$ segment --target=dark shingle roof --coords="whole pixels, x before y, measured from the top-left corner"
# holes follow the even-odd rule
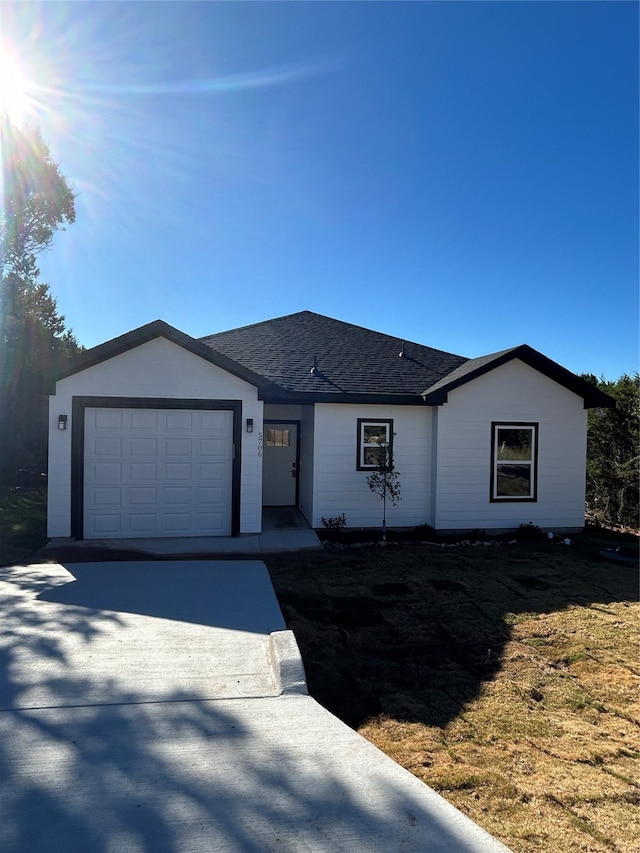
[[[64,369],[49,377],[52,383],[103,362],[159,337],[164,338],[256,386],[261,399],[271,402],[324,401],[417,404],[443,404],[450,391],[513,359],[520,360],[582,397],[586,408],[615,406],[613,399],[592,385],[526,345],[474,359],[468,359],[310,312],[303,312],[216,334],[197,340],[160,320],[155,321],[72,357]]]
[[[374,397],[397,402],[421,402],[420,393],[466,362],[465,358],[411,342],[404,342],[400,339],[308,311],[298,313],[208,336],[200,339],[205,345],[269,380],[283,390],[285,396],[291,395],[324,399],[342,399],[364,395],[374,403]],[[398,356],[402,349],[405,357]]]

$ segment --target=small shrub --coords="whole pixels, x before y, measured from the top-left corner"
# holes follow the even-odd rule
[[[491,538],[484,529],[477,528],[471,531],[470,532],[467,537],[470,541],[474,542],[483,541],[487,541],[491,539]]]
[[[414,527],[413,532],[414,536],[417,541],[421,541],[432,542],[437,540],[437,533],[433,527],[427,523],[423,523]]]
[[[517,539],[522,542],[534,542],[543,539],[544,535],[541,529],[536,525],[531,522],[520,525],[516,534]]]
[[[321,517],[321,521],[324,528],[332,530],[340,530],[346,526],[346,517],[344,512],[340,515],[335,517]]]

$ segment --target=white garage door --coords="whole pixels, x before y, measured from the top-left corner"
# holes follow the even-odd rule
[[[84,537],[88,539],[103,538],[138,538],[229,535],[231,531],[233,432],[233,412],[226,410],[184,410],[104,408],[87,408],[85,412],[84,511]]]

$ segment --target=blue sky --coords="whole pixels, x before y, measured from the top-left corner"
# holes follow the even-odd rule
[[[77,192],[77,219],[41,260],[42,273],[81,344],[92,346],[159,317],[195,337],[307,309],[472,358],[525,342],[572,370],[614,377],[638,368],[638,4],[630,2],[220,3],[19,3],[0,3],[0,37],[15,48],[34,87],[37,121],[57,160]]]

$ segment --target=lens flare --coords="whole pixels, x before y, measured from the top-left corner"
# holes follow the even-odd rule
[[[0,113],[6,114],[12,123],[18,126],[24,124],[33,110],[34,104],[30,91],[31,85],[15,57],[6,45],[0,45]]]

